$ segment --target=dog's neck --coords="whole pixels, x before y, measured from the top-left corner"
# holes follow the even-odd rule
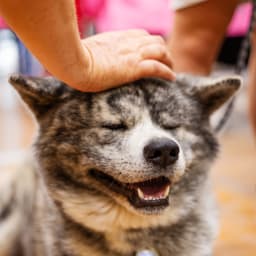
[[[64,244],[70,247],[70,251],[74,252],[78,255],[85,256],[91,255],[98,256],[103,256],[102,251],[106,252],[105,256],[109,255],[114,256],[126,255],[127,256],[153,256],[158,255],[155,251],[158,246],[152,238],[152,227],[155,235],[160,227],[166,227],[177,222],[180,216],[179,207],[174,207],[174,209],[168,208],[164,214],[159,217],[153,216],[140,217],[131,213],[123,207],[122,207],[117,204],[111,205],[111,211],[98,216],[90,214],[87,216],[86,212],[95,212],[95,209],[102,209],[101,199],[100,201],[97,193],[97,200],[91,200],[92,205],[85,201],[84,196],[78,208],[74,207],[65,208],[63,204],[58,207],[57,200],[53,199],[62,216],[63,220]],[[70,194],[67,194],[67,198],[62,199],[62,204],[70,198]],[[102,196],[102,202],[106,207],[106,198]],[[76,214],[79,211],[83,213],[79,218]],[[92,192],[90,199],[92,198],[94,193]],[[109,218],[114,214],[115,218]],[[103,223],[106,229],[102,229]],[[151,228],[151,232],[146,231]],[[166,239],[163,236],[162,241]],[[184,206],[182,210],[184,214]],[[160,229],[160,234],[162,233]]]
[[[104,256],[98,251],[104,251],[107,253],[104,255],[111,255],[143,256],[157,256],[159,255],[154,248],[142,248],[138,249],[135,244],[132,238],[133,234],[128,231],[122,231],[102,234],[91,230],[88,228],[76,223],[71,219],[63,214],[64,231],[66,234],[66,240],[65,244],[69,244],[70,248],[72,252],[77,252],[77,255],[86,256],[91,255],[100,256]]]

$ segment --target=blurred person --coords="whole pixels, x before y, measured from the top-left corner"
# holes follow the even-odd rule
[[[174,26],[170,37],[169,38],[169,48],[174,60],[174,70],[177,72],[187,72],[200,75],[208,75],[216,58],[225,34],[228,25],[236,8],[241,1],[235,0],[224,1],[220,0],[172,0],[175,11]],[[256,44],[255,35],[255,31],[253,34],[252,49],[250,57],[249,74],[249,113],[252,125],[255,134],[256,136],[256,52],[255,48]]]
[[[170,55],[164,41],[161,37],[149,35],[145,30],[133,30],[104,33],[81,40],[79,34],[75,9],[74,1],[70,0],[51,1],[51,0],[38,1],[28,0],[21,1],[17,0],[2,0],[0,3],[0,13],[8,24],[24,43],[31,52],[36,56],[49,72],[72,87],[82,91],[93,92],[104,90],[112,87],[144,77],[156,76],[167,79],[174,79],[175,76],[171,69],[172,65]]]
[[[100,33],[108,31],[138,28],[147,30],[149,33],[165,37],[172,33],[173,25],[173,16],[172,3],[176,1],[168,0],[116,0],[112,1],[100,0],[93,1],[83,0],[77,0],[78,3],[83,3],[83,8],[79,7],[79,15],[84,20],[92,19],[95,24],[96,31]],[[243,36],[246,34],[250,18],[251,4],[242,4],[237,10],[227,30],[227,37],[232,37]],[[96,8],[91,4],[87,5],[91,2],[95,3]],[[103,3],[98,9],[99,2],[104,2]],[[87,13],[90,13],[90,19]],[[184,2],[179,0],[178,0],[178,2]]]

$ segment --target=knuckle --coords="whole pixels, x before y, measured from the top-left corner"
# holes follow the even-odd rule
[[[168,56],[167,49],[164,47],[159,47],[158,50],[158,56],[161,58],[167,58]]]
[[[163,37],[159,36],[154,36],[156,41],[160,44],[165,44],[165,39],[164,41]]]
[[[138,61],[140,58],[134,56],[130,56],[126,58],[126,65],[127,67],[131,67],[135,65]]]
[[[153,62],[155,63],[152,63],[152,73],[155,74],[159,74],[161,72],[161,68],[159,64],[157,62]]]

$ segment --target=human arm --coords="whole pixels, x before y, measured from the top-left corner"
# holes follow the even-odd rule
[[[24,43],[31,52],[36,56],[49,72],[72,87],[84,91],[100,91],[147,76],[157,76],[168,79],[173,79],[174,75],[170,68],[171,62],[168,51],[163,41],[159,37],[151,36],[143,30],[122,31],[103,34],[91,37],[87,39],[81,40],[78,31],[74,4],[74,0],[60,0],[56,1],[48,0],[41,1],[35,0],[0,0],[0,10],[1,14],[9,25]]]
[[[170,52],[172,52],[173,58],[175,60],[174,65],[174,70],[177,72],[185,72],[203,75],[208,75],[216,58],[225,35],[226,30],[235,9],[239,1],[237,0],[224,1],[220,0],[209,0],[182,8],[175,11],[173,30],[169,37],[168,41]],[[180,0],[173,0],[178,2]]]

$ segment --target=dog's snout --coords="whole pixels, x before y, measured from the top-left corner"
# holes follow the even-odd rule
[[[163,168],[167,167],[172,164],[173,164],[177,161],[179,154],[179,147],[176,142],[170,139],[162,138],[158,138],[160,139],[155,139],[153,140],[148,144],[144,147],[144,157],[146,161],[155,165],[157,165]]]

